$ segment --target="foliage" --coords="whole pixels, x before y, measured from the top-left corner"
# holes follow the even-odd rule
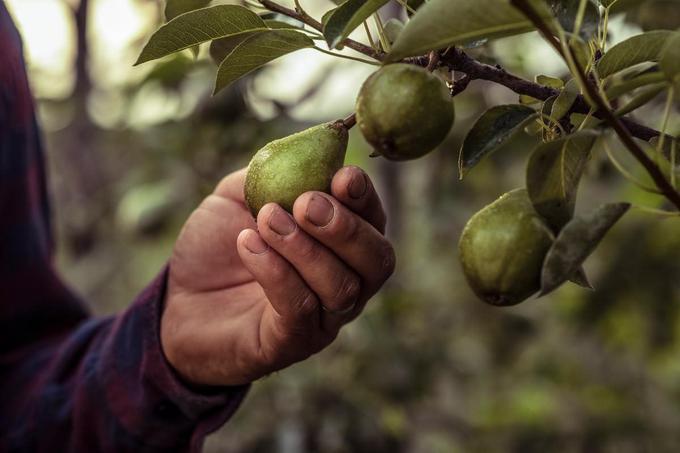
[[[669,91],[669,104],[680,73],[677,51],[680,33],[664,30],[651,31],[629,38],[606,51],[608,19],[613,2],[595,3],[590,0],[553,1],[548,4],[541,0],[429,0],[415,10],[407,3],[398,2],[411,16],[404,25],[392,30],[388,39],[378,12],[388,1],[346,0],[324,14],[320,22],[311,17],[297,1],[294,11],[269,0],[262,0],[259,7],[296,19],[322,34],[330,48],[341,49],[347,45],[384,65],[416,56],[410,63],[425,65],[430,70],[441,68],[454,96],[462,91],[446,71],[462,71],[468,79],[484,78],[466,68],[454,47],[479,41],[484,42],[537,29],[563,58],[573,77],[567,82],[555,77],[538,74],[535,85],[520,87],[521,79],[505,84],[523,96],[522,103],[539,102],[539,110],[520,104],[493,107],[482,115],[469,132],[460,151],[459,168],[461,177],[503,144],[525,130],[542,136],[529,157],[526,173],[526,184],[533,206],[557,235],[573,220],[577,190],[596,140],[610,128],[647,171],[667,199],[680,209],[680,193],[674,188],[675,164],[665,172],[632,137],[636,134],[617,118],[631,113],[653,100],[661,91]],[[250,4],[244,7],[231,5],[197,9],[174,18],[155,33],[140,55],[138,64],[213,40],[212,55],[219,63],[215,93],[257,68],[281,56],[303,48],[316,47],[313,40],[303,27],[295,29],[273,29],[256,14],[258,5]],[[553,282],[566,282],[602,238],[594,234],[586,247],[565,233],[546,259],[545,275],[551,275],[549,289],[554,289]],[[632,88],[617,92],[627,81],[618,74],[629,74],[644,63],[659,64],[650,71],[662,71],[665,79],[638,79]],[[376,19],[379,44],[370,39],[370,47],[347,38],[373,15]],[[608,91],[633,95],[626,104],[612,111],[611,101],[605,97]],[[576,126],[569,121],[572,113],[588,113]],[[570,266],[546,266],[569,259]],[[472,59],[479,72],[488,69]],[[605,210],[594,214],[606,221]],[[497,83],[504,84],[502,74],[497,75]],[[530,96],[529,90],[538,92],[541,96]],[[405,126],[404,134],[416,134]],[[592,116],[602,118],[604,122],[592,120]],[[660,134],[654,130],[648,140]],[[581,280],[588,280],[581,272]]]

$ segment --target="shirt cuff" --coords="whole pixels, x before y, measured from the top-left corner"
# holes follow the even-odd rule
[[[246,395],[249,385],[200,389],[192,388],[182,381],[164,356],[160,339],[160,323],[168,276],[168,265],[137,298],[131,307],[116,320],[110,340],[116,343],[114,347],[105,349],[121,352],[118,358],[126,356],[127,360],[112,360],[109,377],[105,386],[111,406],[126,429],[131,431],[133,435],[144,436],[146,442],[158,446],[177,445],[189,441],[192,451],[200,452],[205,436],[218,428],[232,416]],[[168,431],[175,432],[170,437]]]

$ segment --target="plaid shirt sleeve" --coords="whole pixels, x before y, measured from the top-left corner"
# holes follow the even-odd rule
[[[4,6],[0,0],[0,452],[132,452],[201,451],[204,437],[232,417],[248,387],[199,390],[190,388],[179,380],[163,355],[158,336],[167,270],[163,271],[122,314],[106,318],[92,318],[80,300],[62,284],[51,263],[52,249],[44,164],[39,134],[24,68],[19,37]]]

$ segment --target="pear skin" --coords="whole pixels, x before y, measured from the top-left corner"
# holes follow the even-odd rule
[[[348,131],[342,121],[322,124],[269,143],[256,153],[249,164],[244,187],[244,192],[246,203],[254,217],[264,205],[272,202],[278,204],[288,212],[292,212],[294,202],[302,194],[309,191],[318,191],[329,192],[332,179],[335,173],[343,166],[348,142]]]
[[[517,189],[503,195],[497,200],[476,213],[465,226],[459,242],[459,255],[466,280],[471,288],[478,297],[489,304],[501,306],[515,305],[525,300],[540,289],[540,278],[543,261],[554,239],[550,229],[534,209],[525,189]]]

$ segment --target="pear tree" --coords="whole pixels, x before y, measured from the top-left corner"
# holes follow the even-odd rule
[[[636,0],[338,0],[319,18],[309,14],[299,0],[287,6],[276,0],[245,0],[239,5],[212,5],[210,0],[167,0],[166,22],[153,34],[139,56],[137,65],[209,44],[210,55],[217,65],[214,93],[279,57],[307,48],[377,67],[360,89],[355,112],[335,122],[323,124],[270,143],[253,155],[245,185],[246,200],[254,216],[262,205],[273,200],[289,210],[298,195],[309,190],[328,190],[332,176],[343,163],[349,130],[356,126],[377,155],[395,162],[419,158],[440,146],[454,124],[454,98],[477,80],[503,85],[517,94],[516,103],[494,106],[480,114],[464,139],[458,157],[460,180],[464,180],[477,164],[522,134],[533,138],[534,146],[526,158],[525,187],[510,191],[472,217],[461,234],[458,248],[463,270],[471,289],[485,302],[500,306],[517,304],[535,294],[546,295],[566,282],[591,287],[582,265],[610,229],[633,206],[625,201],[613,201],[585,214],[575,212],[578,186],[596,145],[620,147],[648,176],[651,184],[640,183],[606,151],[615,167],[634,184],[666,198],[664,210],[652,210],[660,216],[680,215],[680,192],[677,186],[678,139],[668,131],[676,95],[680,87],[680,31],[651,28],[611,46],[608,39],[609,18],[623,3],[636,5]],[[486,46],[492,41],[534,31],[563,59],[569,74],[565,79],[539,74],[531,81],[472,57],[468,49]],[[665,112],[660,125],[643,124],[630,115],[659,96],[665,96]],[[381,21],[379,10],[390,3],[402,9],[402,20]],[[368,33],[364,42],[349,37],[361,27]],[[372,17],[377,35],[374,40],[366,23]],[[338,52],[347,47],[353,54]]]

